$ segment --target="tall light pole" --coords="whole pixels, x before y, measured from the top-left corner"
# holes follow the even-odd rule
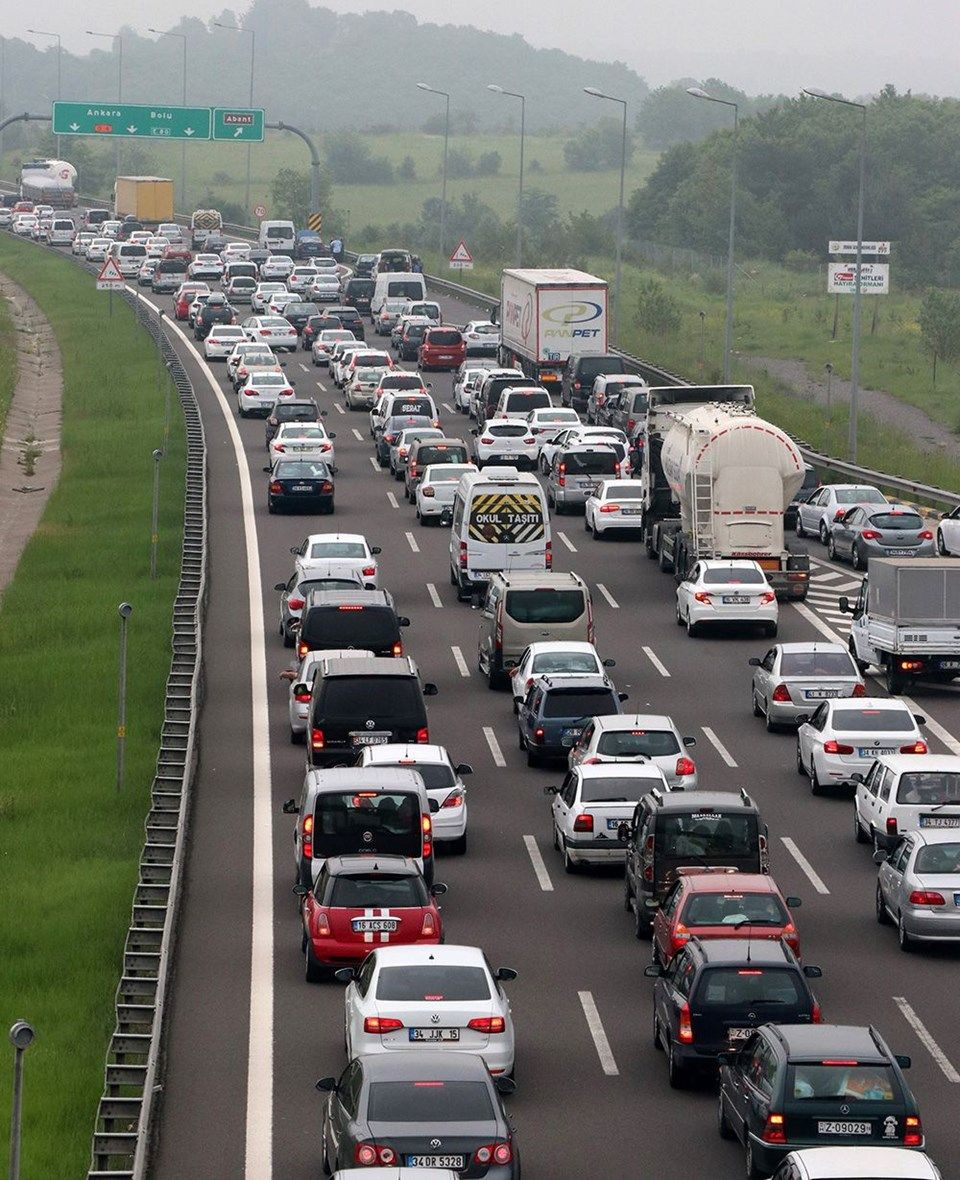
[[[9,1180],[19,1180],[20,1168],[23,1073],[23,1056],[35,1038],[35,1029],[25,1020],[19,1019],[11,1027],[8,1034],[15,1051],[11,1122]]]
[[[859,145],[859,178],[856,253],[852,344],[849,424],[848,429],[848,449],[851,462],[856,462],[857,456],[859,393],[859,372],[862,296],[861,281],[863,233],[867,115],[867,105],[813,88],[804,88],[802,92],[814,98],[838,103],[861,111],[861,125]]]
[[[686,92],[694,98],[733,108],[734,119],[731,155],[731,182],[726,279],[726,308],[724,334],[723,365],[723,384],[730,384],[733,345],[735,254],[735,239],[739,125],[739,109],[737,103],[715,97],[698,87],[689,87]]]
[[[495,93],[520,99],[521,107],[520,148],[517,222],[516,267],[522,266],[522,220],[523,198],[524,160],[525,132],[525,95],[507,90],[497,84],[488,84],[487,89]]]
[[[122,72],[123,50],[123,37],[119,34],[111,34],[87,30],[85,34],[94,37],[105,38],[117,42],[118,52],[118,69],[117,74],[118,104],[122,103]],[[119,177],[121,169],[121,138],[118,137],[116,143],[116,172]]]
[[[33,35],[37,35],[55,38],[57,42],[57,100],[59,101],[62,97],[62,43],[60,34],[48,31],[32,29],[28,29],[27,32]],[[59,159],[62,153],[61,142],[61,136],[57,135],[57,153]]]
[[[627,100],[612,96],[594,87],[584,87],[584,92],[590,96],[618,103],[622,106],[622,135],[618,214],[617,225],[615,279],[614,308],[615,316],[614,320],[615,346],[619,347],[621,335],[621,310],[622,251],[624,211],[624,197],[627,127]]]
[[[450,94],[422,82],[418,82],[417,88],[427,92],[439,95],[445,98],[445,122],[442,173],[442,184],[439,251],[441,266],[444,260],[446,209],[448,144],[449,138],[450,108]]]
[[[181,105],[185,107],[187,99],[187,38],[186,34],[170,30],[166,31],[150,28],[148,31],[156,35],[174,37],[182,40],[182,52]],[[181,180],[180,191],[184,212],[187,210],[186,193],[186,139],[181,141]]]
[[[121,602],[118,607],[120,622],[119,661],[118,672],[118,704],[116,789],[120,793],[124,784],[125,762],[127,669],[127,622],[134,608],[129,602]]]
[[[5,54],[7,37],[0,35],[0,124],[2,124],[5,117],[5,93],[6,73]],[[2,168],[4,145],[4,133],[0,129],[0,170]]]
[[[251,38],[250,49],[249,107],[253,109],[254,95],[255,41],[255,29],[244,26],[231,25],[220,22],[213,22],[215,27],[241,33],[249,33]],[[247,146],[244,207],[246,216],[250,215],[251,163],[252,144],[248,141]]]

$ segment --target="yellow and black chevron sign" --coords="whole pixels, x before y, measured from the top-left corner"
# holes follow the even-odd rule
[[[540,498],[534,494],[524,493],[494,493],[478,496],[472,501],[469,528],[469,538],[486,543],[513,544],[532,542],[543,538],[545,534],[544,512]]]
[[[322,231],[322,226],[323,216],[322,212],[309,213],[307,220],[308,228],[313,231],[319,233]]]

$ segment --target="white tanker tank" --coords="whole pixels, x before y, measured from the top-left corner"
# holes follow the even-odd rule
[[[70,162],[62,160],[44,159],[26,162],[21,166],[20,185],[21,199],[30,200],[37,204],[49,204],[56,208],[64,208],[73,207],[76,203],[76,192],[77,170]]]

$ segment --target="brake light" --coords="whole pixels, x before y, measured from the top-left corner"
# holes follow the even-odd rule
[[[682,945],[690,938],[690,934],[688,930],[682,923],[678,923],[677,927],[671,936],[674,951],[679,950]]]
[[[552,569],[552,541],[548,540],[545,545],[545,567],[548,571]]]
[[[495,646],[498,651],[502,652],[503,644],[503,627],[502,602],[498,607],[495,630]]]
[[[634,418],[629,418],[627,421],[626,430],[628,434],[631,431],[635,428],[636,422]]]
[[[853,697],[862,697],[866,696],[866,687],[862,682],[858,682],[854,687],[852,694]]]
[[[688,1045],[694,1043],[694,1036],[691,1021],[690,1008],[688,1003],[684,1002],[680,1008],[678,1028],[678,1038],[681,1043]]]
[[[403,1022],[399,1019],[387,1017],[366,1017],[364,1021],[364,1032],[374,1034],[381,1034],[396,1031],[404,1027]]]
[[[259,331],[261,336],[268,336],[272,333],[270,329],[265,329],[261,328]]]
[[[411,477],[416,477],[417,471],[417,463],[412,461],[408,463],[408,470]],[[402,450],[401,453],[405,453]]]
[[[259,391],[254,388],[245,388],[244,393],[248,396],[259,396]],[[277,449],[283,449],[281,446]]]
[[[814,1000],[811,1016],[811,1023],[822,1023],[822,1009],[819,1001]]]
[[[478,1165],[501,1164],[510,1164],[513,1158],[511,1144],[508,1140],[481,1146],[474,1151],[473,1162]]]
[[[269,486],[269,491],[274,495],[281,494],[283,490],[282,484],[278,481],[273,480]]]
[[[917,742],[901,746],[900,753],[905,754],[926,754],[928,750],[926,743],[921,740]]]
[[[911,905],[924,906],[940,906],[946,904],[945,900],[941,893],[935,891],[925,890],[914,890],[909,896],[909,902]]]
[[[887,834],[893,836],[898,835],[898,820],[894,817],[891,816],[886,819],[886,823],[885,825]]]
[[[396,1160],[396,1154],[393,1148],[369,1143],[357,1143],[355,1147],[355,1163],[361,1166],[392,1166]]]
[[[402,642],[398,641],[392,645],[391,652],[394,657],[402,657],[403,653],[403,646]]]
[[[376,572],[376,566],[371,565],[362,568],[361,572],[363,577],[371,577],[375,576]]]
[[[680,756],[677,761],[675,769],[675,775],[680,776],[689,776],[696,773],[695,763],[688,756]]]
[[[575,832],[593,832],[594,828],[594,818],[592,814],[584,813],[577,816],[572,827]]]
[[[846,509],[842,507],[835,509],[834,520],[836,521],[842,519],[842,518],[846,511]]]
[[[772,1113],[767,1115],[764,1129],[762,1133],[763,1142],[780,1144],[786,1142],[784,1122],[784,1116],[781,1114],[774,1114]]]
[[[429,743],[429,734],[428,727],[425,726],[418,729],[416,738],[416,742],[420,744],[425,744]]]
[[[619,477],[621,464],[618,460],[615,464],[614,473],[615,477]]]
[[[329,493],[333,492],[334,488],[332,483],[326,481],[322,484],[320,489],[321,493]]]
[[[297,657],[302,660],[305,655],[309,652],[310,648],[306,642],[300,641],[297,645]]]
[[[324,732],[322,729],[314,728],[311,731],[311,748],[315,750],[320,750],[324,749],[325,743]]]
[[[566,476],[565,477],[566,466],[563,461],[559,466],[559,477],[558,482],[561,487],[565,486],[565,482]]]
[[[436,935],[436,921],[433,913],[427,910],[423,916],[421,932],[421,936],[426,937],[431,937]]]
[[[923,1141],[923,1135],[921,1122],[918,1116],[906,1116],[905,1120],[904,1146],[921,1146]]]
[[[324,911],[317,911],[314,915],[313,925],[314,937],[328,937],[332,934],[328,916]]]
[[[466,569],[468,564],[468,547],[467,542],[461,540],[459,547],[459,565],[461,569]]]
[[[408,448],[404,446],[400,446],[398,449],[398,457],[405,457],[408,453]]]
[[[772,694],[772,700],[778,702],[789,702],[791,698],[788,688],[784,683],[777,686]]]
[[[918,533],[918,539],[923,540],[932,540],[933,536],[932,532],[928,530],[923,530]]]
[[[461,806],[464,801],[464,791],[460,788],[455,788],[444,800],[440,807],[445,808],[451,808]]]
[[[599,511],[602,513],[612,513],[620,511],[620,505],[608,503],[608,504],[601,505]]]
[[[530,437],[525,437],[523,441],[526,444],[532,444],[537,440],[532,436]]]
[[[503,1017],[497,1016],[491,1017],[475,1018],[468,1021],[468,1028],[473,1030],[490,1034],[499,1034],[505,1032],[505,1021]]]
[[[480,440],[483,445],[491,445],[494,443],[494,439],[489,437],[484,437]]]
[[[431,485],[424,486],[422,485],[420,489],[421,493],[424,497],[431,498],[436,496],[435,490]]]
[[[879,540],[881,537],[881,533],[872,529],[862,529],[860,535],[864,540]]]
[[[696,592],[694,596],[697,602],[708,604],[712,601],[710,593],[700,591],[702,592]]]
[[[311,699],[312,694],[308,692],[306,693],[301,693],[295,694],[295,699],[297,703],[309,703]]]
[[[832,739],[824,743],[823,749],[826,754],[852,754],[855,747],[840,743]]]
[[[301,825],[301,836],[303,855],[308,858],[312,858],[312,848],[313,814],[308,814],[303,817]]]

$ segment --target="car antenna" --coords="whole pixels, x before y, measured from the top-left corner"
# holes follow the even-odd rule
[[[752,935],[748,930],[746,952],[746,960],[749,965],[752,962],[751,957],[751,945]],[[751,921],[746,917],[734,924],[734,928],[738,930],[744,925],[751,926]]]

